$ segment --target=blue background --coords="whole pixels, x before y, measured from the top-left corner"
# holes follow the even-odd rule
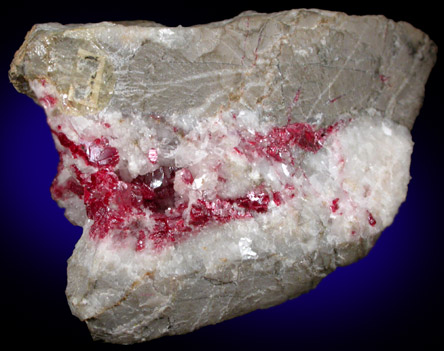
[[[406,21],[423,30],[440,46],[441,42],[439,10],[425,1],[419,2],[420,8],[406,5],[391,8],[386,2],[373,1],[369,4],[349,5],[338,2],[303,1],[293,2],[272,1],[269,5],[240,1],[232,5],[226,2],[209,2],[205,5],[187,2],[144,3],[127,1],[100,6],[93,2],[55,3],[45,2],[29,6],[22,4],[2,5],[1,68],[0,172],[1,220],[0,250],[1,270],[1,319],[5,322],[3,340],[12,340],[18,345],[50,346],[91,346],[115,350],[122,347],[92,341],[86,326],[70,313],[64,293],[66,282],[66,263],[82,230],[70,224],[50,196],[49,187],[56,173],[58,159],[43,110],[30,99],[16,92],[8,81],[7,72],[14,53],[22,43],[26,33],[34,23],[52,22],[79,23],[113,20],[146,19],[169,25],[189,25],[230,18],[245,10],[252,9],[262,12],[308,7],[345,11],[350,14],[383,14],[392,19]],[[182,336],[167,337],[144,344],[132,345],[125,349],[159,349],[181,348],[197,350],[277,349],[284,348],[303,350],[366,350],[429,349],[443,344],[442,319],[443,309],[441,283],[443,273],[443,191],[441,171],[443,159],[443,129],[442,66],[438,60],[426,87],[424,104],[413,130],[414,148],[407,201],[402,205],[393,225],[386,230],[368,256],[355,264],[339,269],[322,281],[316,289],[296,299],[266,310],[262,310]]]

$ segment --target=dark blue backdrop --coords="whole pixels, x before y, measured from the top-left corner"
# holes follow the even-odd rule
[[[300,7],[314,7],[343,11],[353,14],[384,14],[391,19],[407,21],[426,32],[439,46],[441,42],[438,13],[423,1],[423,8],[388,7],[382,2],[351,6],[345,4],[300,1],[294,3],[275,1],[269,4],[239,2],[234,6],[224,2],[203,5],[173,2],[133,5],[127,2],[117,4],[109,3],[104,7],[79,2],[54,5],[48,2],[32,5],[24,14],[25,4],[13,4],[1,11],[2,25],[10,25],[2,33],[1,74],[0,171],[1,217],[0,253],[1,265],[1,319],[6,323],[3,338],[21,344],[70,346],[75,345],[115,348],[122,346],[93,343],[84,324],[71,315],[64,294],[66,282],[66,263],[81,233],[80,228],[72,226],[64,217],[63,212],[50,197],[49,187],[56,172],[58,159],[43,111],[30,99],[17,93],[8,81],[7,72],[14,53],[20,46],[26,33],[34,23],[55,21],[63,23],[95,22],[104,20],[149,19],[168,25],[188,25],[229,18],[246,9],[268,12]],[[358,263],[339,269],[324,280],[312,292],[273,308],[256,312],[182,336],[164,338],[145,344],[129,346],[129,349],[166,349],[174,347],[192,348],[196,350],[218,349],[277,349],[285,347],[302,350],[329,349],[333,350],[398,349],[410,346],[424,350],[443,342],[441,319],[443,308],[441,287],[443,238],[443,189],[441,180],[443,104],[441,94],[442,69],[438,60],[427,85],[424,104],[413,130],[415,145],[408,196],[392,226],[385,231],[370,254]]]

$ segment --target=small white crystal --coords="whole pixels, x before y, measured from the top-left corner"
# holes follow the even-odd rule
[[[245,237],[244,237],[239,240],[239,248],[241,253],[242,259],[252,259],[257,257],[257,253],[253,251],[251,247],[252,241],[252,239]]]

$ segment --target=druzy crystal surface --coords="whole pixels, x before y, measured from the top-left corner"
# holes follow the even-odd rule
[[[436,58],[436,46],[424,33],[403,22],[396,23],[381,16],[354,16],[319,10],[295,10],[273,14],[243,13],[233,19],[205,25],[170,28],[151,22],[100,23],[83,25],[39,24],[32,28],[11,64],[10,78],[17,90],[28,95],[44,108],[61,161],[50,192],[72,223],[83,227],[83,233],[68,264],[67,298],[73,314],[86,322],[94,339],[127,344],[190,331],[261,308],[271,307],[308,291],[336,267],[349,264],[366,255],[384,228],[391,224],[407,192],[412,144],[410,132],[421,105],[426,81]]]

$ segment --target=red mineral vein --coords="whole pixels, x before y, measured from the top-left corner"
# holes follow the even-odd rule
[[[345,95],[340,95],[336,97],[332,99],[331,99],[327,102],[332,103],[333,103],[337,101],[343,97]]]
[[[299,100],[301,92],[301,88],[299,88],[296,93],[293,100],[293,103],[297,103]]]
[[[194,182],[194,178],[190,170],[186,168],[183,168],[182,171],[182,175],[181,177],[183,182],[188,185],[192,184]]]
[[[87,217],[93,220],[89,235],[94,239],[101,239],[111,234],[118,239],[134,238],[135,250],[140,251],[146,247],[147,240],[151,240],[157,250],[171,243],[179,242],[200,231],[207,226],[239,219],[252,218],[254,214],[267,212],[271,199],[279,207],[284,200],[280,192],[268,192],[263,185],[240,197],[227,199],[217,197],[212,200],[200,198],[190,204],[183,200],[174,190],[174,180],[179,171],[182,181],[189,186],[195,181],[190,169],[162,166],[152,172],[139,176],[131,181],[124,181],[116,170],[119,159],[118,151],[111,146],[105,137],[97,138],[91,142],[74,143],[62,132],[52,131],[65,149],[60,155],[59,175],[63,169],[63,158],[69,153],[75,158],[83,159],[86,165],[95,167],[97,171],[91,174],[82,173],[75,165],[71,167],[71,177],[61,185],[55,180],[51,189],[53,196],[57,199],[62,199],[70,194],[82,199],[85,205]],[[273,128],[266,136],[258,133],[250,140],[244,140],[235,151],[241,154],[247,154],[252,157],[262,157],[281,162],[287,161],[293,147],[315,153],[321,148],[328,135],[338,128],[338,123],[327,128],[315,129],[311,124],[295,123],[286,126]],[[148,215],[155,223],[150,231],[140,222]],[[149,162],[156,163],[158,155],[156,149],[151,149],[148,155]],[[294,190],[289,184],[285,189]]]
[[[87,144],[81,144],[79,145],[71,141],[64,133],[55,131],[51,131],[58,139],[61,145],[70,151],[74,158],[82,158],[87,165],[99,167],[106,166],[112,167],[116,166],[119,160],[118,152],[115,148],[108,145],[108,140],[104,137],[95,139],[94,141]]]
[[[280,206],[282,203],[283,202],[282,197],[280,193],[281,192],[273,192],[273,200],[276,205],[276,206]]]

